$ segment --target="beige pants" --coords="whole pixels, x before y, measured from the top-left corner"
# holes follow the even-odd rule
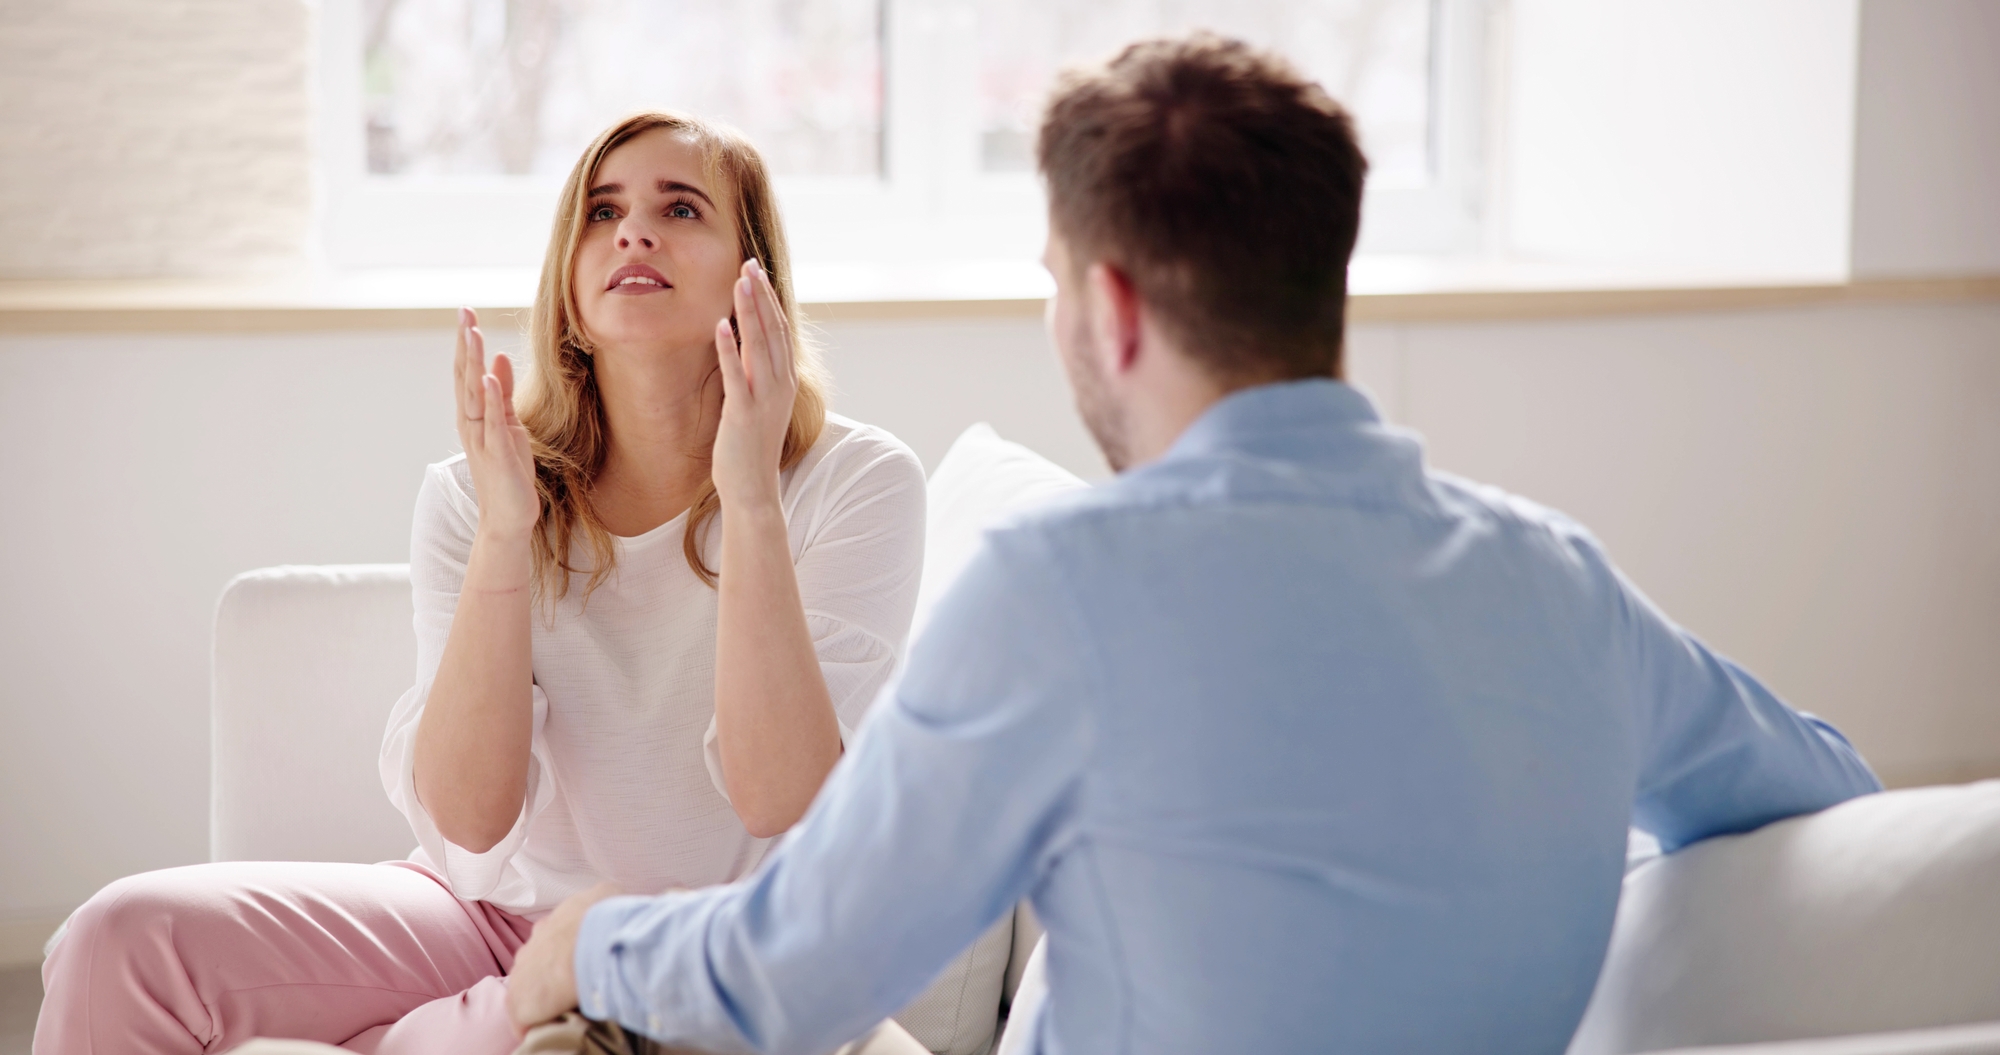
[[[573,1011],[558,1021],[530,1030],[514,1055],[701,1055],[686,1049],[669,1047],[611,1026],[587,1021]],[[838,1049],[833,1055],[930,1055],[921,1045],[892,1020],[886,1020],[867,1035]],[[310,1041],[258,1039],[236,1048],[232,1055],[352,1055],[346,1049]]]
[[[561,1019],[530,1031],[514,1055],[700,1055],[688,1049],[673,1047],[634,1035],[614,1025],[588,1021],[572,1011]],[[927,1051],[893,1020],[885,1020],[867,1035],[838,1049],[833,1055],[930,1055]]]

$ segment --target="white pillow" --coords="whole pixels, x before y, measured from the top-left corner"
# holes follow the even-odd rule
[[[927,622],[935,603],[975,555],[985,530],[1001,520],[1063,494],[1089,486],[1080,478],[1023,445],[1003,439],[990,425],[982,422],[970,426],[954,443],[929,478],[925,560],[911,633],[912,641]]]
[[[893,1018],[917,1041],[935,1055],[981,1055],[990,1049],[998,1024],[1006,972],[1013,945],[1013,913],[992,926],[942,971],[929,987]]]
[[[914,641],[938,599],[975,555],[985,529],[998,521],[1061,494],[1087,486],[1080,478],[1022,445],[1003,440],[991,426],[981,422],[968,428],[954,443],[929,479],[925,560],[911,634]],[[894,1018],[928,1049],[943,1055],[977,1055],[990,1049],[1011,961],[1015,957],[1016,923],[1011,916],[1001,920],[956,959],[924,993]]]
[[[1709,840],[1638,867],[1627,876],[1605,967],[1568,1055],[1608,1055],[1684,1047],[1877,1033],[2000,1020],[2000,780],[1969,785],[1912,789],[1867,796],[1746,834]]]

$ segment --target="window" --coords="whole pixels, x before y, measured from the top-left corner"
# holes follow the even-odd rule
[[[1470,248],[1476,237],[1480,27],[1485,0],[1001,0],[324,0],[321,137],[325,162],[321,236],[326,258],[336,267],[532,267],[539,264],[559,183],[592,135],[624,113],[646,107],[681,108],[742,127],[772,163],[806,295],[839,298],[895,287],[903,295],[1010,295],[1042,281],[1031,269],[1042,242],[1043,207],[1029,157],[1038,105],[1060,67],[1145,36],[1206,27],[1282,51],[1353,110],[1372,164],[1363,249],[1434,252]]]
[[[731,0],[725,3],[660,3],[653,0],[365,0],[362,54],[368,173],[378,175],[425,173],[565,176],[588,140],[628,111],[649,105],[724,116],[750,134],[776,170],[792,174],[880,176],[883,133],[881,0]]]
[[[1081,58],[1114,52],[1124,41],[1204,28],[1281,50],[1355,113],[1379,184],[1412,186],[1426,181],[1429,167],[1430,40],[1433,5],[1427,0],[1156,0],[1095,5],[1051,0],[977,0],[979,126],[982,167],[987,171],[1027,171],[1041,98],[1062,66]]]

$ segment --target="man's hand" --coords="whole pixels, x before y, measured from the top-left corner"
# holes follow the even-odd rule
[[[509,1014],[517,1030],[524,1033],[532,1027],[555,1019],[579,1005],[574,967],[575,947],[581,923],[590,906],[623,892],[611,884],[600,884],[563,902],[551,915],[537,924],[529,941],[519,950],[507,981]]]

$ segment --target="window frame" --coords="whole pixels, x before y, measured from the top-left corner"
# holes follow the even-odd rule
[[[1018,290],[1035,283],[1013,272],[1035,266],[1047,223],[1040,184],[1028,173],[988,173],[981,169],[976,99],[974,10],[969,0],[884,0],[884,170],[879,177],[775,177],[800,276],[876,299],[920,298],[987,283]],[[555,176],[377,175],[365,171],[360,0],[321,0],[319,36],[317,251],[332,270],[539,268],[562,180]],[[1432,0],[1432,179],[1423,187],[1370,187],[1364,199],[1362,253],[1456,254],[1478,250],[1482,233],[1485,58],[1490,0]]]

